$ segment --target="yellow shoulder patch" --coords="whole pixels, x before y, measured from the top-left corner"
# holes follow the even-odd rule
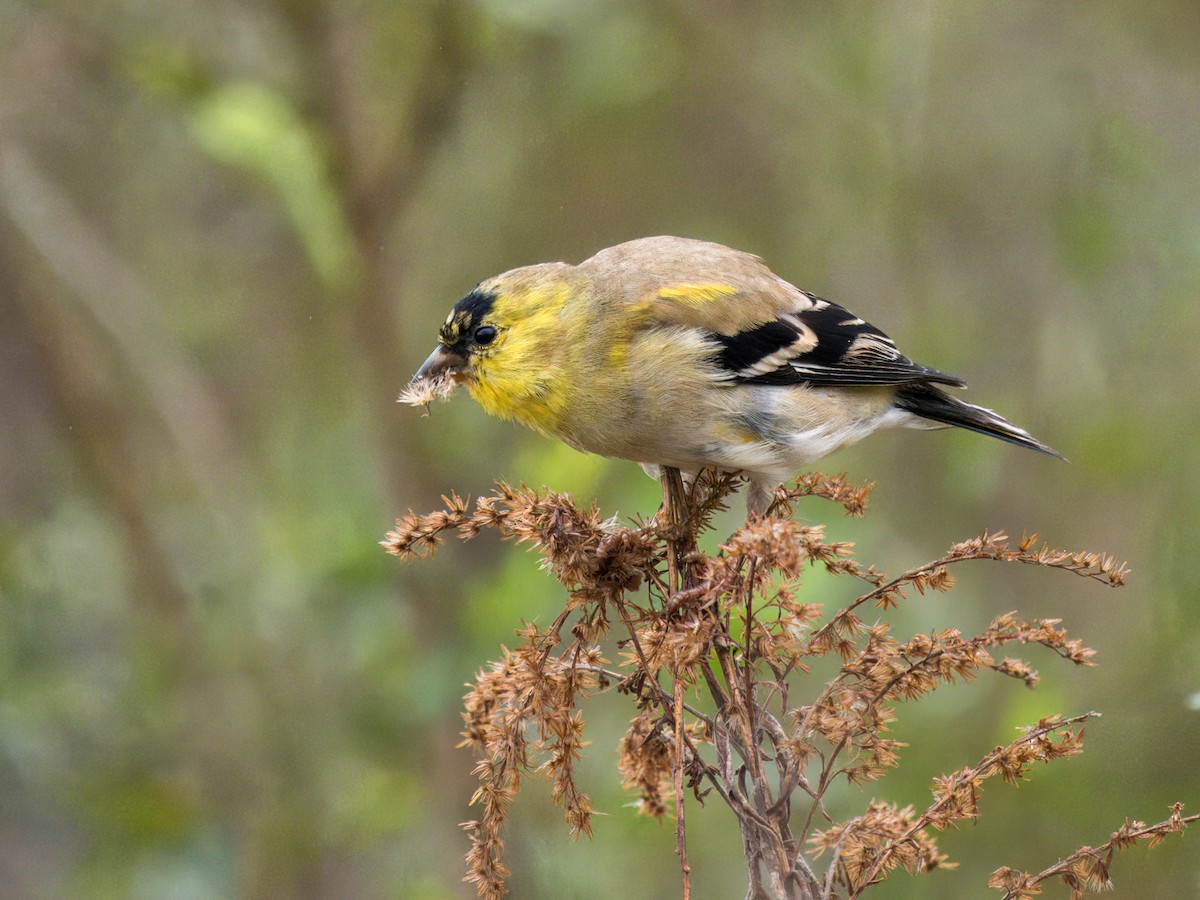
[[[687,283],[663,287],[658,291],[658,295],[661,299],[673,301],[695,308],[738,292],[738,288],[727,284],[717,283]]]
[[[661,324],[682,326],[725,335],[732,335],[777,318],[781,310],[781,299],[769,291],[749,289],[722,282],[683,282],[659,287],[638,305],[649,314],[650,321]]]

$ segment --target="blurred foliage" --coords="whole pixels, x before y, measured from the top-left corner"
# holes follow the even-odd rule
[[[845,304],[886,330],[915,358],[969,378],[972,399],[1000,410],[1071,457],[1070,467],[966,434],[882,434],[828,462],[877,484],[866,522],[831,521],[831,532],[896,572],[984,529],[1038,530],[1054,543],[1109,551],[1132,562],[1131,584],[1116,600],[1010,569],[971,572],[955,596],[914,598],[891,619],[897,631],[984,624],[1001,611],[1058,616],[1100,653],[1098,670],[1051,674],[1035,694],[1000,683],[915,708],[896,735],[912,744],[890,802],[923,799],[931,777],[1008,739],[1015,725],[1099,707],[1084,756],[1019,788],[988,791],[979,825],[943,839],[962,868],[913,884],[889,883],[890,896],[979,896],[987,873],[1002,864],[1036,869],[1084,842],[1099,843],[1126,815],[1157,822],[1174,798],[1200,805],[1200,617],[1196,616],[1200,330],[1200,9],[1186,0],[1151,4],[638,3],[633,0],[248,0],[214,3],[0,0],[0,785],[0,879],[10,897],[466,897],[460,878],[472,760],[455,745],[462,685],[519,623],[553,609],[552,582],[518,549],[483,541],[401,568],[376,546],[395,514],[431,507],[443,491],[481,492],[497,477],[571,490],[625,516],[654,510],[658,488],[630,464],[590,460],[490,419],[464,399],[424,417],[391,401],[426,353],[448,306],[481,278],[522,263],[581,257],[625,238],[667,232],[717,240],[761,254],[783,277]],[[572,845],[547,797],[523,794],[510,833],[515,897],[669,896],[677,888],[672,830],[633,817],[612,768],[622,712],[599,701],[583,778],[603,811],[595,841]],[[717,809],[688,817],[697,897],[740,896],[741,856],[733,826]],[[1188,837],[1118,860],[1118,896],[1183,896],[1200,875]],[[963,737],[951,756],[927,736],[951,729]],[[841,585],[814,578],[811,589],[836,601]]]

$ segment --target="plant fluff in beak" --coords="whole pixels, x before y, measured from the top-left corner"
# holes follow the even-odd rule
[[[443,345],[439,345],[421,366],[398,397],[398,402],[410,405],[427,407],[434,399],[447,399],[463,377],[462,370],[466,363],[466,358]]]

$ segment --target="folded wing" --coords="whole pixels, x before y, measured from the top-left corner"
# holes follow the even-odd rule
[[[783,385],[803,383],[830,385],[898,385],[920,383],[935,383],[960,387],[966,384],[961,378],[914,362],[898,350],[891,338],[877,328],[838,305],[807,294],[811,307],[782,314],[775,320],[732,335],[711,334],[711,339],[721,347],[717,359],[719,366],[737,382],[770,385]]]

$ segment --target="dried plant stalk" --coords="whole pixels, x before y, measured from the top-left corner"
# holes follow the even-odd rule
[[[583,701],[597,691],[615,688],[633,702],[631,723],[619,745],[618,769],[626,787],[640,795],[639,811],[660,819],[674,811],[684,897],[691,891],[684,810],[686,798],[719,797],[737,819],[747,866],[747,898],[853,898],[901,868],[915,874],[953,866],[937,846],[936,833],[958,822],[978,818],[981,783],[995,776],[1014,784],[1038,761],[1049,762],[1082,752],[1083,723],[1099,713],[1046,718],[968,767],[933,780],[931,803],[923,810],[872,801],[860,816],[836,822],[825,802],[837,781],[871,783],[899,764],[904,745],[888,736],[899,705],[988,670],[1036,687],[1039,676],[1025,660],[995,654],[1012,645],[1038,645],[1077,665],[1092,665],[1093,651],[1069,636],[1058,619],[1027,620],[1007,612],[974,636],[949,629],[902,638],[883,624],[867,626],[859,616],[864,608],[890,609],[910,594],[953,589],[952,568],[972,560],[1014,562],[1064,570],[1114,587],[1122,585],[1128,569],[1108,555],[1057,551],[1026,535],[1016,542],[994,532],[954,545],[941,557],[892,579],[853,560],[851,544],[827,541],[823,527],[792,521],[793,506],[804,497],[824,497],[861,516],[869,488],[815,473],[775,493],[767,516],[741,526],[712,557],[699,552],[696,541],[738,483],[734,477],[703,472],[688,492],[674,469],[664,473],[664,509],[653,519],[618,526],[561,494],[499,484],[496,493],[471,502],[451,494],[441,512],[405,516],[383,542],[388,551],[404,559],[430,555],[449,532],[467,540],[487,528],[534,547],[566,590],[565,606],[549,628],[522,627],[516,647],[480,672],[465,699],[463,744],[479,753],[478,819],[464,824],[471,837],[467,878],[488,899],[505,894],[502,830],[524,774],[541,769],[573,835],[591,834],[591,802],[575,783],[574,768],[584,745]],[[1048,879],[1059,878],[1075,892],[1105,886],[1113,851],[1143,839],[1152,843],[1194,821],[1176,806],[1170,819],[1151,827],[1129,822],[1099,849],[1083,848],[1035,876],[1007,868],[996,870],[989,884],[1012,898],[1032,897]],[[801,573],[813,565],[864,582],[866,592],[827,617],[819,604],[802,600]],[[834,653],[840,662],[831,678],[807,677],[813,660]]]

